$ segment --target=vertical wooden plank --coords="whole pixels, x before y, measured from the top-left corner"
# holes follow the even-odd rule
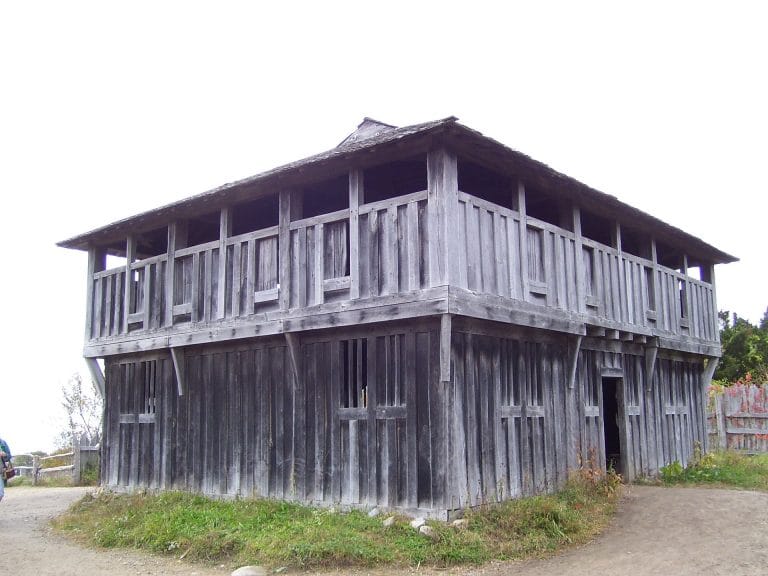
[[[454,154],[443,148],[429,151],[427,158],[427,175],[429,216],[430,256],[429,260],[431,285],[456,284],[458,280],[458,245],[455,234],[458,224],[458,189],[457,160]]]
[[[324,225],[321,223],[314,226],[314,246],[315,250],[314,259],[314,296],[313,300],[315,304],[322,304],[324,301],[324,266],[325,232]]]
[[[287,349],[291,361],[287,381],[291,383],[292,392],[291,397],[292,402],[291,433],[292,446],[290,480],[291,496],[300,500],[304,499],[306,492],[306,402],[307,402],[303,369],[301,364],[302,354],[302,345],[299,338],[290,333],[286,333]]]
[[[128,317],[132,312],[134,307],[133,272],[131,265],[136,257],[136,239],[134,235],[129,235],[126,240],[125,290],[123,324],[123,333],[128,333]]]
[[[219,238],[219,256],[217,306],[216,318],[223,319],[226,314],[226,276],[227,268],[230,264],[227,260],[227,246],[226,242],[231,232],[231,209],[228,207],[221,209],[220,215]]]
[[[440,383],[449,383],[451,379],[451,345],[452,323],[450,314],[441,314],[440,337],[440,356],[439,360],[440,364]]]
[[[231,316],[234,318],[240,316],[241,290],[242,250],[242,242],[236,242],[232,247],[233,255],[231,264],[232,268],[231,304]]]
[[[374,210],[368,213],[369,233],[369,274],[370,296],[375,296],[379,295],[383,292],[380,281],[380,249],[382,245],[381,230],[379,224],[378,211]]]
[[[481,479],[481,498],[483,502],[492,501],[496,491],[495,467],[493,461],[494,451],[493,446],[494,434],[492,430],[493,422],[493,414],[490,408],[490,401],[494,383],[491,368],[489,345],[492,338],[485,336],[476,338],[477,348],[477,401],[479,405],[479,427],[480,431],[479,446],[480,469]]]
[[[180,225],[176,220],[168,225],[167,236],[167,258],[165,288],[164,326],[171,326],[173,323],[173,313],[175,282],[175,254],[177,247],[177,238]]]
[[[387,281],[389,293],[394,294],[400,291],[399,243],[398,228],[398,207],[393,205],[388,207],[386,220],[387,238],[386,252],[388,253],[388,258]]]
[[[586,293],[585,284],[586,280],[585,276],[584,255],[582,240],[581,213],[579,207],[574,205],[572,209],[572,216],[574,236],[574,248],[576,276],[576,300],[577,302],[576,311],[583,313],[586,311]]]
[[[330,455],[331,485],[331,501],[336,502],[341,501],[342,463],[340,422],[338,408],[341,403],[340,381],[343,373],[343,361],[342,348],[339,341],[335,341],[327,346],[332,350],[329,355],[330,367],[330,389],[332,412],[330,416],[330,434],[331,450]]]
[[[251,386],[253,393],[256,420],[254,444],[255,455],[254,488],[259,496],[266,498],[269,494],[269,483],[270,463],[269,446],[271,442],[270,432],[272,428],[272,395],[267,385],[269,378],[269,369],[270,361],[267,349],[259,348],[254,351],[252,368],[253,372],[253,382]]]
[[[498,212],[493,212],[492,216],[493,224],[493,253],[494,259],[495,289],[494,293],[503,296],[509,296],[508,270],[507,263],[508,258],[506,254],[505,246],[506,238],[506,218],[501,216]]]
[[[85,339],[87,343],[94,335],[99,335],[93,330],[94,318],[100,323],[102,314],[108,317],[110,309],[108,308],[99,314],[94,315],[94,306],[95,302],[94,293],[94,273],[105,270],[106,266],[106,251],[100,248],[90,247],[88,251],[88,265],[86,283],[86,309],[85,332]]]
[[[407,222],[407,245],[408,279],[408,289],[412,291],[420,289],[420,274],[419,251],[420,253],[419,240],[418,207],[418,201],[413,201],[408,203],[406,210]]]
[[[407,446],[407,506],[414,509],[418,506],[417,433],[417,390],[418,382],[416,376],[416,340],[414,331],[410,330],[406,332],[406,352],[405,356],[406,362],[405,371],[406,383],[405,381],[407,419],[406,424]]]
[[[298,307],[302,308],[308,306],[308,297],[307,293],[308,287],[308,278],[309,274],[307,256],[307,240],[308,228],[304,227],[296,230],[298,244],[297,246],[298,254],[293,255],[297,262],[298,272],[296,277],[297,289]]]
[[[279,264],[278,284],[279,290],[279,304],[280,310],[288,310],[290,306],[291,282],[291,260],[292,256],[291,251],[290,232],[291,208],[291,191],[282,189],[279,193],[279,217],[278,230]]]
[[[468,496],[470,506],[479,504],[482,500],[480,461],[481,453],[479,445],[481,441],[479,431],[477,417],[478,371],[476,349],[476,338],[469,332],[466,336],[466,370],[465,375],[466,397],[466,424],[465,428],[467,435],[466,445]]]
[[[452,445],[451,458],[453,485],[454,489],[450,494],[449,507],[454,509],[468,506],[467,496],[468,490],[467,477],[465,411],[466,385],[465,378],[465,335],[457,333],[455,340],[455,368],[453,377],[452,414],[451,420],[452,426],[451,441]]]
[[[255,239],[250,239],[246,245],[247,255],[245,291],[246,289],[245,302],[245,309],[240,312],[248,317],[254,313],[254,293],[256,289],[256,271],[257,245]],[[259,247],[262,245],[260,241]]]
[[[504,436],[502,426],[501,406],[502,402],[501,381],[502,375],[501,350],[504,345],[504,339],[494,337],[491,361],[492,386],[489,392],[489,399],[491,403],[489,411],[493,436],[493,458],[495,466],[495,501],[501,501],[509,496],[509,488],[507,484],[508,472]]]
[[[467,285],[470,290],[482,291],[482,256],[480,235],[478,219],[480,210],[474,206],[471,202],[466,202],[466,226],[467,280]]]
[[[508,256],[507,267],[510,280],[510,297],[514,299],[523,299],[521,270],[522,270],[521,260],[522,261],[519,244],[520,238],[519,225],[519,221],[508,217],[507,236]]]
[[[552,409],[550,423],[550,429],[553,461],[549,464],[552,468],[553,488],[562,486],[567,479],[567,456],[569,451],[564,434],[567,430],[567,420],[565,416],[565,406],[563,396],[566,387],[562,367],[562,351],[550,347],[549,362],[551,366],[551,384],[545,384],[546,387],[551,389],[550,393]]]
[[[517,199],[520,222],[519,225],[519,259],[520,267],[519,271],[522,294],[522,300],[528,300],[529,296],[528,257],[527,259],[528,249],[528,237],[525,188],[523,181],[518,179],[517,186]]]
[[[364,200],[364,175],[362,171],[357,169],[352,169],[349,173],[349,241],[350,251],[349,255],[350,285],[350,299],[353,300],[360,298],[360,266],[359,225],[359,206]]]
[[[365,359],[362,354],[362,348],[363,342],[367,341],[367,389],[366,397],[367,403],[366,407],[367,413],[367,469],[368,473],[367,502],[372,506],[378,503],[378,481],[379,473],[385,475],[389,471],[385,469],[379,472],[377,464],[377,431],[376,408],[378,401],[378,370],[385,371],[385,367],[377,367],[376,337],[371,337],[359,340],[358,346],[360,363],[359,367]]]

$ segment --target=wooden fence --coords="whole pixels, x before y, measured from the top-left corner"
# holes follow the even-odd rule
[[[768,453],[768,383],[759,385],[738,384],[722,389],[715,386],[711,387],[707,409],[709,449],[732,449],[750,453]]]
[[[79,485],[88,466],[95,466],[98,471],[100,447],[96,446],[75,446],[72,452],[43,457],[30,454],[17,454],[12,458],[19,477],[31,478],[34,486],[42,480],[61,479],[71,480],[74,485]],[[69,463],[54,466],[50,465],[59,461],[64,461]],[[18,464],[19,461],[29,462],[29,464]]]

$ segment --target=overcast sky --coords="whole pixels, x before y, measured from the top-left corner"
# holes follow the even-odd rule
[[[60,387],[77,371],[87,374],[81,358],[84,330],[86,254],[55,247],[55,242],[137,213],[333,147],[367,115],[398,126],[449,116],[598,189],[669,222],[742,259],[739,263],[716,267],[718,306],[757,322],[768,305],[766,214],[768,139],[768,38],[764,2],[641,2],[634,11],[617,2],[385,2],[310,2],[13,2],[0,0],[0,190],[3,199],[1,299],[4,323],[4,367],[0,392],[0,433],[16,452],[50,448],[61,423]]]

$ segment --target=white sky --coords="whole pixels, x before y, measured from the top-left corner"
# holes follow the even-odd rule
[[[689,232],[738,257],[742,262],[717,268],[718,305],[757,322],[768,305],[766,261],[766,211],[768,139],[768,9],[764,2],[641,2],[632,10],[617,2],[385,2],[289,2],[0,2],[0,189],[3,205],[2,227],[3,268],[0,297],[3,307],[5,360],[0,393],[0,433],[16,452],[50,448],[61,423],[60,388],[77,370],[87,374],[81,356],[84,328],[86,254],[57,248],[55,242],[140,212],[335,146],[366,116],[402,126],[456,114],[462,123]]]

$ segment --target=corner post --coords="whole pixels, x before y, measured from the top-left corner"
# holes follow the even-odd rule
[[[720,360],[718,357],[708,357],[705,365],[702,370],[701,379],[701,392],[704,399],[708,398],[708,390]],[[724,413],[722,409],[722,398],[719,396],[715,396],[715,413],[717,420],[719,448],[724,450],[727,446],[727,442]],[[704,423],[703,436],[702,440],[705,452],[709,452],[709,442],[707,430],[706,409],[702,406],[700,415]]]
[[[454,232],[458,225],[458,180],[456,155],[441,147],[429,152],[427,158],[427,170],[429,217],[429,256],[430,284],[434,286],[458,284],[459,271],[458,264],[458,238]]]
[[[85,340],[88,341],[94,336],[93,322],[94,308],[94,291],[95,281],[94,277],[95,273],[105,270],[106,266],[106,254],[105,250],[91,246],[88,251],[88,267],[86,285],[87,300],[86,305]],[[106,312],[102,310],[102,315]],[[101,334],[94,334],[98,336]]]
[[[717,302],[715,280],[715,265],[710,263],[702,267],[702,280],[711,285],[711,304],[710,306],[712,313],[709,320],[712,339],[719,342],[719,325]]]

